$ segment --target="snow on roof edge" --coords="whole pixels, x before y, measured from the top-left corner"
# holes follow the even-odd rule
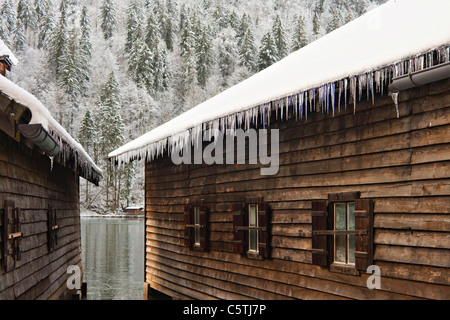
[[[18,60],[9,48],[3,41],[4,40],[0,39],[0,56],[5,56],[3,55],[9,56],[9,58],[13,64],[13,65],[17,65],[19,62]]]
[[[391,1],[367,13],[359,18],[323,37],[246,80],[208,100],[161,126],[110,153],[110,158],[120,163],[125,163],[140,158],[152,159],[166,151],[179,151],[185,143],[194,141],[205,127],[216,128],[248,126],[271,112],[283,112],[294,105],[300,118],[306,117],[309,107],[311,111],[312,94],[318,93],[320,110],[328,112],[335,108],[337,98],[334,94],[334,89],[339,88],[339,104],[342,95],[347,94],[348,89],[355,105],[358,94],[357,90],[367,89],[373,93],[382,91],[384,84],[389,82],[391,75],[395,76],[429,67],[429,55],[435,52],[444,63],[449,60],[450,23],[444,12],[450,11],[450,2],[445,0],[396,0]],[[398,18],[402,15],[409,17],[404,21]]]
[[[77,166],[80,166],[87,178],[92,179],[97,182],[102,174],[102,170],[97,166],[84,149],[76,140],[72,138],[68,132],[53,118],[47,108],[33,95],[3,76],[0,76],[0,92],[16,102],[21,104],[26,107],[31,111],[32,116],[30,124],[41,124],[55,139],[59,145],[62,153],[62,159],[65,163],[71,153],[75,158]],[[95,175],[92,171],[96,173]]]

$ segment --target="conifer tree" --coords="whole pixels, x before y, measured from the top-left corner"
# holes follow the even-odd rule
[[[95,127],[93,119],[90,110],[88,109],[85,114],[80,127],[78,136],[78,140],[81,144],[87,153],[90,154],[95,153]],[[89,204],[89,183],[90,182],[86,181],[85,204]]]
[[[0,15],[0,39],[2,39],[6,45],[10,46],[10,38],[12,35],[15,28],[15,19],[13,7],[11,0],[6,0],[3,4],[1,8]]]
[[[168,87],[169,83],[170,72],[168,67],[167,56],[167,51],[165,43],[157,40],[153,49],[153,66],[152,64],[153,72],[153,80],[154,78],[153,84],[154,94],[157,98],[160,92],[164,92]]]
[[[36,26],[36,13],[33,5],[30,0],[19,0],[19,2],[17,6],[17,20],[21,20],[20,21],[25,31],[29,29],[34,29]]]
[[[37,47],[40,49],[49,47],[50,40],[54,31],[56,26],[55,24],[54,15],[52,11],[49,7],[48,10],[45,14],[43,12],[42,15],[39,19],[39,30]]]
[[[86,6],[83,6],[81,13],[80,24],[81,33],[80,44],[81,53],[83,57],[84,60],[88,60],[92,55],[92,46],[90,38],[91,36],[90,22],[88,14],[88,10]]]
[[[50,42],[48,47],[49,53],[49,59],[54,70],[56,76],[59,76],[61,74],[60,65],[59,61],[63,55],[63,50],[64,52],[66,44],[68,41],[68,32],[67,15],[65,6],[60,5],[60,18],[55,30],[52,34]]]
[[[100,112],[100,152],[103,158],[102,164],[106,169],[104,172],[106,203],[106,207],[110,209],[116,209],[118,206],[118,197],[119,183],[118,179],[120,175],[118,169],[108,161],[107,156],[109,153],[122,145],[124,140],[123,134],[124,130],[121,113],[121,99],[119,85],[116,79],[114,72],[111,72],[107,81],[101,89],[97,105]]]
[[[204,27],[202,31],[198,42],[197,49],[197,75],[198,83],[203,89],[206,85],[206,83],[209,76],[211,67],[213,63],[211,39],[210,32],[208,27]]]
[[[164,18],[164,29],[162,33],[162,35],[166,45],[166,47],[169,51],[173,51],[174,47],[174,42],[175,24],[174,20],[175,14],[175,8],[172,0],[168,0],[166,5],[167,9],[166,8],[167,12]]]
[[[272,30],[273,35],[278,54],[278,59],[276,60],[279,60],[285,57],[288,53],[288,44],[287,46],[285,31],[281,20],[279,16],[277,16],[275,20],[273,25]]]
[[[111,38],[116,30],[117,26],[116,13],[113,2],[113,0],[103,0],[103,3],[101,7],[101,29],[102,29],[105,40],[107,40]]]
[[[339,28],[342,24],[342,18],[339,10],[335,9],[333,9],[332,12],[332,17],[331,21],[327,24],[326,29],[326,33],[329,33]]]
[[[156,20],[156,12],[153,11],[153,12],[149,14],[147,21],[147,23],[145,33],[145,41],[148,47],[151,48],[155,46],[157,42],[157,39],[160,38],[160,29],[158,24]]]
[[[240,57],[239,61],[240,65],[245,67],[249,70],[253,72],[257,71],[256,70],[256,62],[255,55],[256,49],[253,36],[252,29],[248,28],[243,37],[241,41],[241,43],[239,53]]]
[[[235,38],[232,29],[228,28],[229,29],[225,29],[221,36],[219,41],[218,56],[218,63],[222,78],[223,78],[222,85],[227,88],[229,78],[234,72],[237,66],[239,59],[239,54]]]
[[[319,35],[320,31],[320,15],[319,10],[317,7],[314,11],[313,20],[313,32],[315,36]]]
[[[13,42],[14,48],[16,51],[23,51],[25,44],[26,41],[25,36],[25,30],[22,20],[17,19],[19,20],[16,20],[16,27],[14,33],[14,38]]]
[[[261,42],[261,44],[258,57],[258,70],[260,71],[265,69],[277,61],[279,56],[276,45],[271,32],[267,32],[269,33],[266,33]]]
[[[125,49],[129,54],[133,46],[133,42],[136,37],[136,33],[139,32],[137,28],[140,28],[140,21],[142,17],[141,1],[137,0],[130,1],[127,11],[127,21],[126,25],[127,35]]]
[[[292,37],[292,46],[291,51],[296,51],[307,45],[308,43],[305,30],[305,25],[303,17],[300,16],[297,20],[294,31]]]

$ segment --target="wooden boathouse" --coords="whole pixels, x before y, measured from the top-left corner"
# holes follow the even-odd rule
[[[13,55],[0,39],[0,70],[4,71],[0,77],[0,274],[0,300],[45,300],[72,299],[78,296],[77,289],[68,290],[66,282],[72,273],[67,273],[69,266],[77,266],[82,269],[79,193],[79,176],[83,177],[97,185],[101,176],[101,171],[93,162],[83,149],[51,116],[47,109],[32,95],[16,85],[5,77],[6,72],[16,63]]]
[[[157,291],[176,299],[262,299],[266,300],[313,299],[435,299],[450,299],[450,72],[449,53],[450,37],[449,2],[444,0],[390,1],[309,45],[263,71],[111,153],[110,158],[118,164],[139,160],[145,160],[146,234],[145,297]],[[262,175],[261,170],[267,163],[254,163],[248,156],[253,142],[247,136],[245,164],[227,164],[216,157],[216,163],[185,161],[179,164],[177,156],[188,155],[185,159],[191,160],[190,150],[208,129],[237,131],[262,128],[279,133],[279,139],[258,146],[270,148],[278,142],[278,172],[273,175]],[[241,151],[232,143],[233,149],[225,147],[224,154],[233,155]],[[202,147],[214,141],[208,133]]]

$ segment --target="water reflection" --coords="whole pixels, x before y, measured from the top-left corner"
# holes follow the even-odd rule
[[[83,260],[84,280],[88,286],[87,300],[141,300],[143,296],[144,266],[144,219],[138,219],[134,220],[126,219],[82,218],[81,223],[82,249]]]

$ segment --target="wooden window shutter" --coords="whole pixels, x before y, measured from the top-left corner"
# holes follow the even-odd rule
[[[267,205],[264,201],[264,198],[260,198],[258,206],[258,218],[260,230],[258,239],[259,255],[264,258],[269,258],[270,256],[270,211]]]
[[[312,204],[312,264],[322,266],[328,266],[328,253],[327,236],[323,234],[316,234],[317,231],[327,230],[328,224],[328,201],[313,201]]]
[[[200,205],[200,226],[201,224],[200,233],[200,247],[201,251],[208,251],[209,249],[209,212],[208,208],[204,205]]]
[[[56,248],[57,244],[58,237],[57,236],[57,231],[59,227],[57,223],[57,213],[56,209],[49,206],[47,213],[48,238],[48,243],[47,241],[48,249],[49,251],[53,251]]]
[[[21,254],[20,241],[22,237],[21,226],[21,208],[15,208],[15,202],[6,200],[4,203],[4,207],[2,215],[2,229],[3,229],[1,242],[2,246],[2,260],[5,272],[9,272],[15,268],[15,262],[21,260]]]
[[[245,230],[239,228],[245,226],[245,207],[243,203],[237,203],[233,205],[233,229],[234,235],[233,248],[233,252],[243,254],[246,250],[246,234]]]
[[[193,240],[193,230],[190,226],[192,225],[193,221],[193,207],[189,205],[184,207],[184,218],[185,226],[184,245],[185,247],[192,248]]]
[[[368,199],[359,199],[355,201],[355,227],[356,231],[364,231],[364,234],[358,235],[355,236],[355,263],[356,269],[362,272],[366,272],[368,267],[373,264],[373,201]]]

